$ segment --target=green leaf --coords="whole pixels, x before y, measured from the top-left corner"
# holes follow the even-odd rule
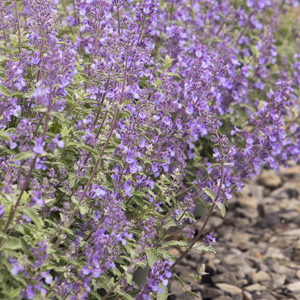
[[[37,212],[34,208],[30,207],[22,207],[18,210],[22,213],[23,213],[29,217],[32,221],[39,229],[43,227],[43,223]]]
[[[155,83],[154,81],[155,86],[159,87],[162,83],[163,82],[159,79],[161,78],[156,78]]]
[[[192,296],[196,297],[200,299],[202,299],[200,296],[193,292],[186,290],[185,292]]]
[[[216,253],[212,246],[207,246],[201,243],[197,243],[193,248],[194,249],[200,251]]]
[[[130,295],[124,291],[120,290],[116,290],[116,293],[120,295],[127,300],[134,300],[134,298]]]
[[[0,93],[4,95],[4,96],[11,97],[13,96],[12,92],[10,92],[8,88],[3,85],[0,85]]]
[[[90,290],[89,293],[90,294],[96,298],[96,299],[101,300],[102,299],[98,293],[92,290]]]
[[[13,162],[14,161],[24,160],[29,158],[35,156],[35,154],[31,152],[23,152],[19,154],[13,158]]]
[[[3,233],[5,232],[0,231],[0,238],[6,238],[7,236],[7,234]]]
[[[217,166],[221,166],[221,164],[220,163],[214,163],[210,165],[207,167],[212,168]]]
[[[163,228],[167,228],[171,227],[176,226],[178,225],[176,221],[172,218],[171,217],[167,219],[166,222],[162,227]]]
[[[82,215],[86,215],[87,214],[89,210],[89,206],[87,204],[85,205],[80,205],[79,209],[81,214]]]
[[[161,284],[159,284],[159,287],[162,291],[162,293],[157,295],[157,300],[166,300],[168,297],[168,287],[165,286]]]
[[[150,248],[145,250],[146,254],[148,263],[151,268],[155,262],[158,261],[158,254],[156,250],[157,249]]]
[[[163,248],[169,247],[171,246],[186,247],[188,246],[188,243],[184,241],[180,240],[182,241],[173,240],[171,241],[167,241],[169,242],[164,243]]]
[[[73,188],[74,185],[76,180],[76,177],[74,173],[69,173],[68,178],[70,188]]]
[[[175,274],[174,275],[177,280],[178,280],[182,287],[184,287],[184,284],[182,280]]]
[[[207,188],[202,188],[202,189],[206,195],[207,195],[213,200],[215,200],[215,196],[216,197],[214,193],[211,189]]]
[[[228,166],[235,166],[231,163],[226,163],[223,165]]]
[[[10,137],[4,134],[4,132],[0,132],[0,138],[4,140],[5,140],[10,143],[11,141]]]
[[[222,216],[223,218],[226,214],[226,209],[224,204],[222,203],[216,202],[216,204],[220,210],[222,214]]]
[[[167,76],[172,76],[177,78],[181,78],[182,77],[178,74],[170,72],[169,73],[168,71]]]
[[[10,1],[5,1],[2,7],[2,9],[8,6],[14,2]]]
[[[158,254],[164,258],[165,259],[169,258],[170,261],[175,261],[176,259],[166,250],[159,248],[157,250]]]
[[[169,55],[166,55],[166,57],[164,61],[163,67],[166,69],[169,69],[171,67],[172,63],[173,60],[174,62],[174,59],[171,59]]]
[[[2,250],[16,250],[21,248],[21,244],[19,239],[13,237],[9,237],[4,244],[1,249]]]

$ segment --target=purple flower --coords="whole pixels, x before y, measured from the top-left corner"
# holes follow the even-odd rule
[[[227,199],[231,199],[232,197],[231,193],[230,195],[231,189],[230,188],[228,189],[226,189],[225,195]]]
[[[0,218],[3,218],[5,216],[5,212],[3,208],[6,206],[4,205],[0,205]]]
[[[31,219],[27,216],[24,214],[22,216],[24,220],[26,223],[30,223],[31,221]]]
[[[130,193],[131,189],[130,182],[131,184],[131,180],[127,180],[124,185],[125,193],[127,195],[131,197],[132,195]]]
[[[212,232],[208,235],[206,235],[206,236],[203,240],[204,245],[208,247],[208,245],[209,247],[211,242],[215,243],[216,241],[216,239],[212,237],[213,232]]]
[[[39,63],[38,53],[36,52],[34,52],[34,58],[32,58],[31,62],[35,65]]]
[[[188,103],[188,107],[186,109],[186,113],[188,114],[192,114],[193,112],[193,107],[192,103]]]
[[[33,299],[35,295],[35,290],[33,286],[31,285],[27,285],[25,292],[26,294],[27,299]]]
[[[39,196],[39,192],[37,192],[39,191],[35,192],[34,196],[32,196],[31,200],[29,202],[30,206],[36,205],[41,206],[45,203],[44,202],[42,199],[38,198]]]
[[[36,154],[40,154],[42,153],[44,149],[43,148],[42,142],[42,138],[37,138],[35,142],[35,146],[33,148],[33,152]]]

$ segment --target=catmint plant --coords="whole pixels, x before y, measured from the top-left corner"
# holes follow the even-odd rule
[[[214,252],[213,244],[217,242],[212,233],[207,234],[205,228],[212,214],[219,210],[224,217],[228,200],[242,189],[244,182],[260,172],[262,166],[277,169],[292,159],[298,161],[300,136],[299,113],[297,103],[300,79],[300,55],[292,24],[284,22],[291,15],[298,1],[232,1],[82,0],[32,0],[28,1],[0,1],[0,178],[0,299],[103,299],[168,299],[168,281],[175,275],[184,291],[196,297],[172,271],[191,249]],[[143,284],[136,283],[133,278],[138,268],[143,268],[147,273]],[[168,247],[183,247],[183,252],[177,259],[168,252]],[[202,205],[203,219],[194,218],[195,205]],[[192,284],[201,280],[206,273],[202,265]],[[201,220],[203,225],[196,233],[192,227]],[[289,32],[284,40],[280,31]]]

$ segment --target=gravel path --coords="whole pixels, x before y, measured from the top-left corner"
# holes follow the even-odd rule
[[[187,286],[194,281],[187,275],[197,273],[197,267],[204,263],[209,274],[203,277],[201,284],[196,283],[189,289],[204,299],[225,300],[248,300],[255,299],[266,300],[295,299],[300,300],[300,165],[293,165],[286,169],[282,169],[280,174],[273,171],[265,171],[242,190],[243,197],[230,198],[228,211],[224,219],[216,213],[210,220],[206,233],[213,231],[213,235],[217,240],[216,244],[213,244],[216,254],[210,253],[199,254],[196,250],[192,251],[174,270]],[[169,296],[169,300],[188,300],[197,298],[186,293],[180,292],[182,288],[180,284],[176,279],[171,279],[169,288],[171,292],[178,292],[174,295]],[[178,257],[185,249],[172,248],[167,251]],[[196,230],[200,228],[202,224],[198,224]]]

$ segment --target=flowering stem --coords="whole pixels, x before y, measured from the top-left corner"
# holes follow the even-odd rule
[[[235,46],[237,46],[240,39],[243,35],[245,31],[245,30],[247,27],[253,14],[254,14],[254,11],[252,11],[249,15],[249,16],[244,26],[242,31],[239,36],[236,42]]]
[[[28,184],[31,177],[31,175],[35,167],[36,161],[39,155],[40,154],[36,154],[32,163],[29,171],[26,178],[25,182],[19,195],[15,205],[12,205],[9,215],[8,220],[4,229],[4,234],[8,230],[9,226],[12,221],[17,208],[21,200],[23,194]],[[51,107],[52,102],[51,100],[52,90],[50,87],[50,91],[48,107],[46,114],[46,118],[43,131],[42,138],[42,143],[43,143],[45,136],[48,124],[49,115]]]
[[[16,16],[18,23],[18,39],[19,49],[19,53],[20,55],[22,50],[21,43],[21,35],[20,22],[18,9],[17,5],[17,1],[15,0],[14,1],[14,2],[16,10]]]
[[[70,224],[83,201],[89,188],[98,168],[99,164],[111,138],[114,129],[119,115],[120,110],[119,106],[118,106],[114,115],[111,128],[109,134],[100,154],[96,162],[89,179],[88,183],[87,183],[78,203],[78,207],[75,208],[70,218],[69,224]],[[120,99],[119,104],[123,103],[124,92],[125,88],[125,84],[127,72],[128,54],[126,57],[124,74],[123,79],[122,93]],[[60,240],[60,238],[58,238],[58,243],[57,247],[58,247]]]
[[[117,9],[118,19],[118,35],[120,35],[120,10],[118,5]]]
[[[110,79],[108,79],[105,87],[105,92],[102,97],[101,103],[94,122],[94,126],[96,126],[98,120],[102,109],[103,104],[108,88]]]
[[[183,259],[192,248],[197,241],[198,241],[202,234],[214,210],[216,206],[217,201],[219,196],[220,195],[224,180],[224,167],[225,161],[223,160],[221,164],[221,180],[218,189],[217,194],[216,194],[210,209],[208,213],[207,217],[204,223],[201,228],[196,237],[191,243],[182,255],[176,260],[172,266],[171,265],[170,271]],[[219,141],[220,150],[222,158],[223,156],[223,151],[222,146]],[[218,137],[218,135],[216,132],[216,136]]]
[[[38,154],[36,154],[32,163],[30,169],[28,173],[24,184],[19,195],[15,205],[12,205],[9,215],[8,220],[4,229],[3,232],[6,233],[8,229],[10,224],[12,221],[17,208],[19,204],[23,194],[28,184],[31,177],[31,175],[35,166],[36,161],[38,157]]]
[[[3,30],[3,36],[5,43],[6,46],[6,33],[5,29],[4,18],[2,8],[1,11],[1,15]]]

